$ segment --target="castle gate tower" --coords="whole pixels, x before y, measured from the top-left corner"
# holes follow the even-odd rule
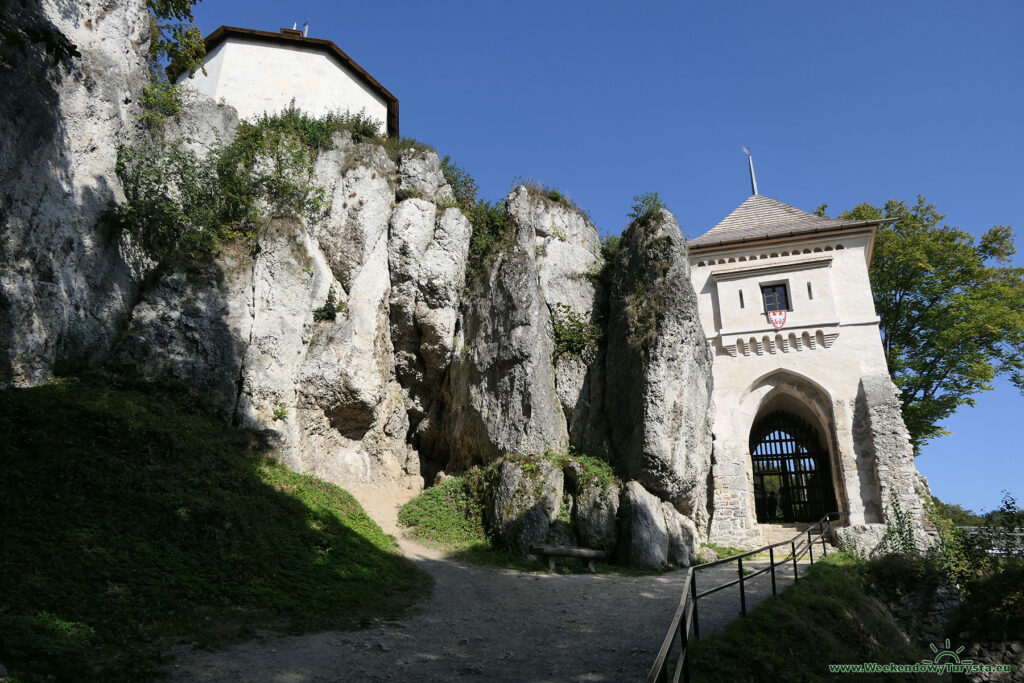
[[[763,524],[816,521],[828,512],[839,511],[846,526],[878,525],[894,491],[920,516],[913,457],[886,364],[869,282],[869,267],[876,230],[881,221],[847,221],[818,217],[758,193],[754,194],[708,232],[688,243],[692,282],[699,299],[699,314],[713,354],[714,407],[713,505],[709,538],[716,543],[744,547],[761,545]]]

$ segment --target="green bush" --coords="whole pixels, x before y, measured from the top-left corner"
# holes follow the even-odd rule
[[[969,631],[972,637],[1003,641],[1024,641],[1024,563],[1010,563],[994,572],[967,582],[963,587],[964,598],[953,620],[952,627],[957,631]]]
[[[334,286],[330,287],[325,304],[313,311],[313,317],[315,321],[332,321],[336,319],[337,313],[347,313],[348,309],[347,305],[343,302],[338,302],[334,290]]]
[[[148,127],[154,128],[160,126],[169,118],[176,116],[180,113],[182,105],[181,87],[166,80],[153,79],[144,86],[140,100],[143,108],[140,118]]]
[[[250,216],[232,215],[218,189],[221,184],[215,166],[202,161],[182,144],[154,138],[144,140],[132,147],[122,146],[118,151],[116,171],[122,183],[127,202],[117,207],[111,216],[114,225],[135,235],[146,252],[161,261],[172,256],[201,257],[215,252],[219,245],[250,229]]]
[[[595,457],[570,451],[569,459],[576,464],[578,471],[578,484],[589,484],[596,485],[605,490],[613,483],[620,483],[620,479],[616,474],[614,468],[605,460]]]
[[[513,244],[515,235],[513,223],[504,200],[492,203],[481,199],[468,210],[467,217],[473,226],[467,258],[466,273],[466,283],[468,287],[486,277],[497,256]]]
[[[554,358],[564,355],[573,355],[585,360],[591,355],[601,339],[601,331],[597,326],[590,322],[587,316],[576,311],[566,304],[556,303],[550,306],[550,320],[551,328],[554,339]]]
[[[659,225],[662,217],[661,212],[666,209],[666,206],[659,196],[657,192],[648,192],[634,197],[634,202],[629,213],[627,214],[631,221],[636,221],[640,225],[646,227],[655,227]]]
[[[892,496],[889,509],[883,511],[884,520],[886,527],[884,534],[874,552],[880,554],[899,553],[912,556],[920,554],[915,534],[915,525],[910,513],[903,510],[898,496]]]
[[[358,130],[370,126],[361,115],[333,114],[315,119],[297,109],[294,104],[282,112],[239,124],[235,137],[228,145],[212,151],[201,159],[181,141],[168,141],[159,136],[148,137],[136,144],[119,148],[116,170],[123,185],[127,201],[115,209],[111,216],[113,225],[138,237],[144,249],[158,261],[174,258],[194,259],[212,256],[226,243],[253,238],[267,218],[302,216],[312,224],[324,218],[330,208],[325,192],[314,180],[314,163],[318,150],[329,147],[333,134],[342,129]]]
[[[463,211],[468,214],[476,204],[478,200],[478,186],[475,180],[468,172],[454,163],[450,156],[446,155],[441,159],[441,169],[446,181],[452,189],[456,201]]]

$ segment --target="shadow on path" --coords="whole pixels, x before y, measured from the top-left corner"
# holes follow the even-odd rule
[[[413,617],[400,621],[381,621],[358,633],[337,631],[294,637],[274,637],[214,652],[179,651],[173,680],[225,681],[254,678],[274,682],[333,681],[432,681],[455,680],[519,681],[643,681],[677,606],[686,572],[678,571],[652,576],[534,574],[470,566],[406,539],[400,542],[408,557],[435,578],[434,594]],[[702,634],[719,630],[739,614],[738,586],[701,601]],[[748,610],[772,593],[768,573],[752,580],[747,588]],[[702,590],[736,578],[736,567],[728,566],[701,571]],[[792,563],[776,575],[779,591],[792,583]]]

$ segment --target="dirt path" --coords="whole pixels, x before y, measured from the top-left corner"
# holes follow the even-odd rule
[[[407,556],[436,579],[434,593],[415,614],[399,622],[380,622],[361,632],[336,631],[300,636],[278,637],[244,643],[217,652],[179,647],[171,672],[173,681],[224,681],[253,680],[276,682],[409,680],[414,681],[643,681],[680,597],[685,571],[638,577],[603,574],[533,574],[476,567],[446,558],[439,552],[404,539],[400,542]],[[706,635],[734,619],[739,606],[735,587],[701,602],[701,629]],[[735,569],[702,571],[701,589],[735,578]],[[379,506],[369,509],[388,531],[396,528],[390,511]],[[748,590],[748,607],[770,593],[770,583],[762,579],[763,590]],[[790,582],[780,578],[780,587]]]

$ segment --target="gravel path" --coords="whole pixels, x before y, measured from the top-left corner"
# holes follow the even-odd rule
[[[643,681],[678,603],[685,571],[638,577],[603,574],[537,574],[487,569],[464,564],[410,541],[400,541],[407,556],[432,575],[436,582],[433,594],[412,616],[399,622],[379,622],[360,632],[335,631],[308,635],[266,638],[215,651],[176,647],[170,676],[176,681],[224,681],[253,680],[294,683],[310,681],[446,681]],[[738,586],[700,601],[701,635],[718,630],[739,614]],[[702,571],[697,577],[701,591],[737,577],[735,565]],[[767,574],[753,580],[747,591],[748,609],[772,593]],[[779,589],[791,583],[791,568],[778,578]]]

